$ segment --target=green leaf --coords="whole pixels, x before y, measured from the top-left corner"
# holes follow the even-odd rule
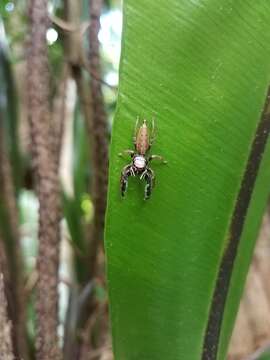
[[[259,225],[269,190],[270,176],[270,147],[265,148],[270,126],[268,110],[262,113],[270,77],[270,25],[268,17],[270,4],[264,1],[237,2],[225,0],[192,1],[188,0],[125,0],[123,38],[119,96],[111,144],[108,204],[106,223],[106,244],[109,292],[115,360],[143,359],[168,360],[225,359],[227,348]],[[156,174],[156,185],[150,200],[143,201],[144,183],[137,178],[130,179],[126,199],[120,198],[119,181],[121,169],[130,161],[117,157],[119,152],[132,146],[133,129],[137,115],[148,120],[156,117],[157,139],[150,151],[164,156],[168,161],[167,166],[150,163]]]

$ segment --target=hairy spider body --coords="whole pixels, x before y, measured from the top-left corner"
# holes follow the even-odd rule
[[[139,155],[140,155],[144,156],[150,148],[150,137],[149,130],[146,123],[146,120],[144,120],[143,124],[139,128],[137,132],[138,133],[134,135],[134,142],[135,148]],[[137,126],[137,122],[136,124],[135,131],[136,131]]]
[[[128,185],[128,180],[129,176],[138,176],[142,180],[144,179],[146,182],[144,197],[145,200],[149,199],[151,195],[153,187],[154,187],[155,175],[152,169],[148,166],[150,161],[154,159],[158,159],[165,163],[166,163],[162,157],[158,155],[154,155],[148,156],[147,154],[150,149],[152,144],[154,140],[154,120],[152,123],[152,127],[151,132],[148,127],[145,119],[142,125],[138,128],[138,118],[135,127],[134,135],[133,139],[135,150],[125,150],[124,152],[130,155],[132,159],[132,162],[123,168],[120,181],[121,185],[121,193],[124,198]]]

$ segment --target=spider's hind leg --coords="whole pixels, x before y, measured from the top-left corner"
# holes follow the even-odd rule
[[[122,197],[124,197],[127,190],[128,184],[128,180],[129,176],[135,176],[135,172],[134,171],[133,166],[134,165],[130,164],[126,166],[125,166],[122,171],[120,182],[120,186],[121,192]]]
[[[152,191],[153,188],[155,183],[155,175],[153,170],[149,168],[148,167],[144,175],[145,176],[143,176],[146,182],[145,190],[144,195],[144,200],[148,200],[150,198]]]

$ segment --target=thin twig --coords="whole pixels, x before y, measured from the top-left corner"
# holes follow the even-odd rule
[[[89,21],[83,22],[81,25],[73,24],[58,17],[54,15],[50,15],[50,19],[52,22],[53,23],[62,30],[64,31],[71,32],[75,32],[79,31],[81,35],[83,35],[89,27],[90,23]]]
[[[47,12],[48,0],[32,0],[30,5],[31,39],[28,52],[28,72],[27,76],[28,84],[30,129],[32,145],[32,158],[36,184],[36,189],[39,201],[39,248],[37,262],[38,275],[36,304],[37,314],[37,335],[36,339],[37,359],[61,359],[58,343],[57,327],[58,323],[58,276],[60,233],[60,197],[59,180],[53,159],[53,152],[50,128],[49,89],[49,78],[46,34],[49,21]]]
[[[107,82],[95,72],[95,70],[90,68],[90,66],[89,66],[86,58],[83,53],[82,65],[85,70],[89,73],[90,77],[101,83],[103,85],[104,85],[113,91],[117,91],[118,87],[110,84]]]
[[[68,20],[64,20],[59,18],[54,15],[50,15],[51,21],[64,31],[66,31],[66,42],[65,55],[72,67],[83,67],[90,75],[92,77],[115,92],[117,90],[117,86],[111,85],[104,80],[101,75],[100,72],[96,72],[97,69],[94,67],[90,67],[87,57],[84,50],[83,43],[83,37],[86,31],[90,27],[91,23],[89,22],[80,23],[79,10],[80,12],[80,6],[71,2],[67,2],[65,5],[65,12]]]

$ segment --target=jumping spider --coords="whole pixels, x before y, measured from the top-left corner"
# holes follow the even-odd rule
[[[145,179],[146,183],[144,195],[145,200],[149,199],[154,185],[155,176],[153,170],[149,166],[149,162],[154,159],[160,160],[163,164],[167,163],[162,156],[156,155],[152,155],[148,156],[147,154],[151,147],[155,139],[155,133],[154,120],[152,121],[152,125],[151,132],[148,127],[146,120],[143,120],[143,124],[139,127],[139,118],[137,118],[134,133],[133,141],[135,150],[125,150],[124,153],[128,154],[132,157],[132,162],[123,168],[120,181],[121,185],[121,191],[122,197],[124,197],[128,186],[128,180],[129,176],[138,176],[141,180]],[[121,156],[124,154],[120,153],[119,155]]]

